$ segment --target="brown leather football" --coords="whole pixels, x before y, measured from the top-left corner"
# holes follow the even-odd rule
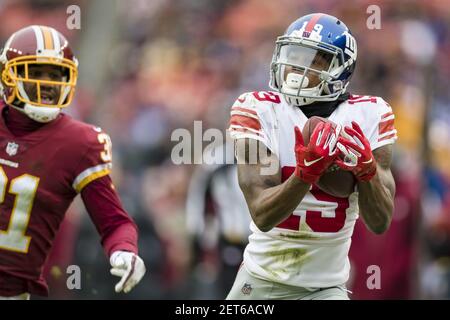
[[[337,165],[333,164],[328,169],[320,178],[316,185],[323,191],[336,197],[341,197],[345,198],[355,191],[354,190],[356,180],[354,176],[351,172],[340,169]],[[305,145],[309,143],[310,139],[315,127],[322,122],[328,122],[332,123],[334,128],[336,124],[328,119],[316,116],[312,116],[305,124],[302,133]]]

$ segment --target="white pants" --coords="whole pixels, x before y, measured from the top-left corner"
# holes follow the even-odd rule
[[[238,272],[234,284],[229,293],[226,299],[229,300],[274,300],[278,299],[285,300],[349,300],[345,286],[343,285],[327,288],[323,288],[309,289],[300,287],[290,286],[284,284],[276,283],[256,278],[249,274],[243,265]]]
[[[24,293],[19,295],[8,297],[6,297],[0,296],[0,300],[30,300],[30,294],[28,293]]]

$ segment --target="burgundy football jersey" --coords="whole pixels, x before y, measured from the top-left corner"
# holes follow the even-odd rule
[[[68,208],[75,196],[91,181],[109,174],[111,166],[111,142],[108,135],[102,132],[100,128],[77,121],[62,113],[57,119],[37,130],[20,137],[14,136],[8,129],[4,122],[4,118],[0,115],[0,296],[8,294],[8,290],[15,292],[19,289],[23,289],[27,292],[46,295],[46,285],[41,273],[46,258],[49,254],[53,240]]]

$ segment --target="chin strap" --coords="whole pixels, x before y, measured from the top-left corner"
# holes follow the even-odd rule
[[[38,107],[32,106],[28,104],[24,104],[18,100],[10,104],[7,104],[11,107],[17,110],[33,120],[42,123],[46,123],[51,121],[57,118],[60,113],[61,109],[54,108]]]
[[[34,106],[27,104],[25,104],[24,109],[23,108],[25,114],[32,119],[38,122],[45,123],[49,122],[57,118],[61,110],[60,108],[48,107],[40,107]]]

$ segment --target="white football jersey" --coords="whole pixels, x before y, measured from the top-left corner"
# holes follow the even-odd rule
[[[310,288],[327,287],[344,284],[348,280],[350,268],[348,254],[355,222],[358,217],[358,193],[354,192],[349,198],[338,198],[328,194],[313,185],[292,215],[268,232],[261,232],[252,221],[250,227],[252,233],[249,238],[249,243],[244,252],[244,265],[249,273],[258,278],[289,285]],[[296,161],[294,150],[295,140],[294,129],[296,125],[302,130],[308,119],[299,108],[289,105],[281,94],[268,91],[246,93],[240,96],[232,106],[229,131],[232,138],[236,139],[249,138],[258,140],[265,144],[279,158],[282,174],[283,182],[294,172]],[[372,151],[386,144],[393,144],[397,138],[397,132],[394,127],[394,115],[391,107],[380,97],[352,95],[350,99],[341,103],[328,119],[343,126],[351,126],[351,121],[356,121],[369,141]]]

